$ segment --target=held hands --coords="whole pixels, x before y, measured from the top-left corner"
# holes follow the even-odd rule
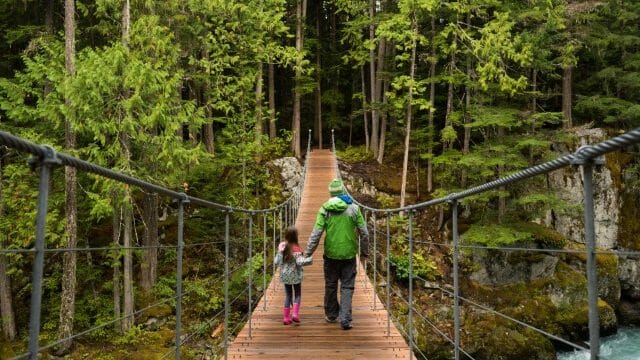
[[[285,249],[287,245],[287,243],[283,241],[284,242],[281,242],[278,246],[278,250],[279,252],[283,252]]]

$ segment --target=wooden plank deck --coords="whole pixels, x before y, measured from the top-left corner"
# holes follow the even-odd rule
[[[387,336],[387,314],[377,297],[377,310],[373,310],[373,289],[360,264],[356,282],[356,286],[353,298],[353,329],[346,331],[341,329],[339,323],[325,323],[324,318],[323,302],[324,290],[323,265],[323,238],[314,255],[314,263],[306,267],[302,287],[302,295],[300,315],[301,324],[282,325],[282,311],[284,300],[284,291],[278,275],[274,277],[267,290],[266,296],[261,299],[254,312],[251,321],[251,338],[249,334],[249,324],[245,325],[228,349],[228,359],[278,359],[289,358],[313,360],[318,359],[408,359],[410,354],[409,346],[391,322],[390,336]],[[304,248],[314,223],[317,210],[329,198],[328,184],[335,176],[336,159],[329,150],[314,150],[309,156],[308,171],[300,209],[296,225],[298,227],[300,244]]]

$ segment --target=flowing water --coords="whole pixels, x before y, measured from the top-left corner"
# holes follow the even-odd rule
[[[600,356],[600,360],[640,360],[640,328],[634,327],[628,327],[626,328],[620,328],[616,334],[611,336],[605,337],[601,339]],[[558,353],[558,360],[589,360],[590,356],[588,352],[584,351],[577,351],[573,352],[568,352]]]

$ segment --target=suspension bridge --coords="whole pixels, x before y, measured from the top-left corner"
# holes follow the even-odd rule
[[[369,263],[360,263],[354,299],[354,329],[342,331],[337,323],[325,323],[323,309],[322,242],[314,257],[314,264],[305,270],[302,299],[301,324],[284,326],[281,320],[283,293],[277,276],[267,285],[268,273],[276,274],[272,256],[286,226],[294,224],[299,228],[301,245],[304,246],[319,207],[328,198],[327,183],[340,174],[336,165],[334,142],[333,151],[311,150],[310,135],[302,180],[283,203],[271,209],[241,209],[215,203],[156,185],[61,153],[48,146],[35,144],[5,132],[0,132],[0,144],[34,156],[32,163],[39,169],[39,185],[34,247],[22,249],[0,249],[0,253],[27,253],[33,255],[28,348],[11,359],[37,359],[38,355],[66,341],[76,339],[129,317],[136,317],[149,308],[175,301],[175,340],[170,349],[157,358],[182,358],[181,348],[194,339],[196,333],[184,333],[182,323],[183,299],[188,292],[182,289],[182,269],[183,251],[188,247],[210,245],[215,242],[194,242],[184,239],[185,205],[209,208],[219,212],[224,220],[224,271],[220,281],[224,296],[224,307],[206,321],[211,325],[218,324],[223,329],[219,335],[224,359],[278,359],[284,356],[319,359],[382,359],[427,358],[417,345],[415,319],[419,319],[432,327],[430,336],[441,337],[451,344],[451,356],[454,360],[475,358],[464,349],[461,339],[461,313],[463,305],[477,308],[537,332],[555,341],[575,349],[588,351],[591,360],[599,359],[600,327],[596,255],[640,255],[637,251],[597,250],[594,227],[593,180],[594,167],[602,163],[602,155],[640,143],[640,127],[598,144],[583,146],[575,152],[479,186],[427,202],[394,209],[375,209],[360,204],[365,213],[372,238]],[[125,251],[140,250],[146,247],[120,248],[47,249],[45,234],[51,172],[62,165],[70,166],[174,199],[178,204],[178,231],[176,244],[159,246],[176,250],[176,281],[175,296],[78,332],[71,336],[44,344],[40,344],[41,316],[45,255],[56,252],[75,251]],[[497,311],[478,301],[461,295],[459,262],[464,248],[476,248],[503,251],[519,251],[581,253],[586,257],[586,265],[589,342],[579,344]],[[555,249],[494,248],[461,244],[458,231],[458,202],[465,198],[568,166],[579,166],[583,172],[585,250]],[[405,292],[395,289],[390,278],[391,271],[389,217],[400,213],[408,217],[407,250],[409,278],[420,279],[413,271],[415,213],[436,205],[446,204],[451,209],[452,229],[450,242],[435,244],[452,250],[450,287],[438,287],[453,309],[450,328],[440,329],[417,307],[413,281],[409,281]],[[240,247],[244,255],[250,269],[255,255],[263,255],[263,265],[261,278],[248,271],[245,290],[231,295],[229,289],[230,278],[240,270],[230,268],[231,246]],[[230,234],[232,221],[247,223],[248,233],[243,237]],[[240,320],[230,320],[231,308],[244,314]],[[245,311],[238,308],[240,298],[246,301]],[[262,239],[262,248],[254,248],[257,239]],[[403,311],[391,311],[398,304],[402,305]]]

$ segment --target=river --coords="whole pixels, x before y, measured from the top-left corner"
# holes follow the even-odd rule
[[[600,356],[600,360],[640,360],[640,328],[634,327],[627,327],[625,328],[620,328],[616,334],[601,339]],[[584,351],[567,352],[558,353],[558,360],[590,360],[589,353]]]

